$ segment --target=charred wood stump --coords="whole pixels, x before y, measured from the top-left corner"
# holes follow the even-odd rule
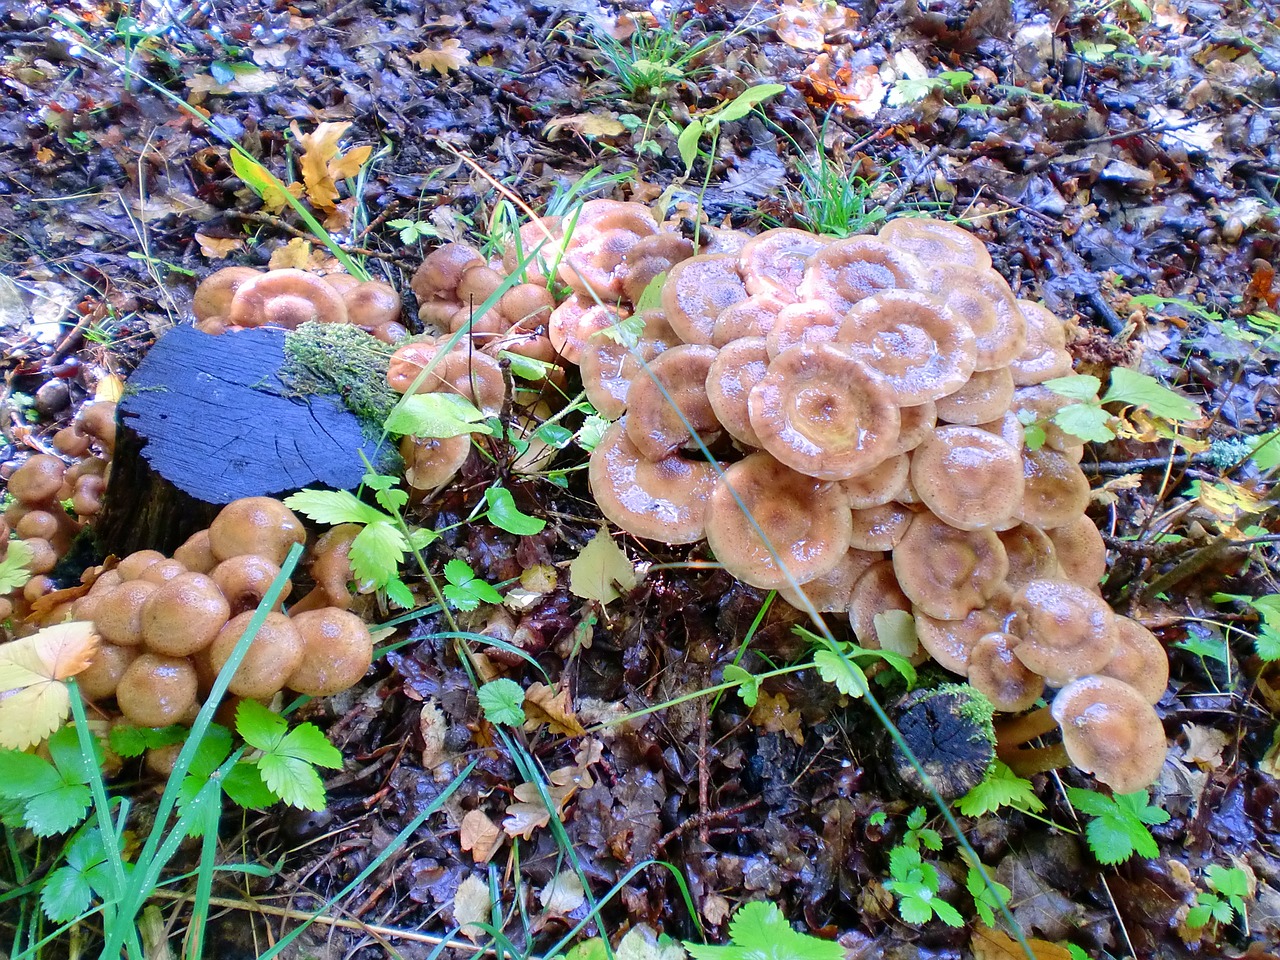
[[[947,684],[933,689],[917,691],[902,699],[890,713],[902,736],[938,793],[947,801],[961,797],[982,780],[996,755],[991,703],[966,684]],[[921,800],[929,797],[926,783],[904,752],[895,743],[892,749],[891,774]]]
[[[280,379],[286,360],[284,330],[263,328],[215,336],[184,326],[171,330],[155,344],[129,380],[124,398],[119,402],[117,438],[103,508],[93,527],[101,550],[121,556],[148,547],[169,554],[193,533],[207,526],[222,505],[244,496],[282,496],[311,485],[345,490],[357,486],[366,470],[361,452],[375,463],[374,444],[363,434],[361,421],[335,395],[298,395]]]

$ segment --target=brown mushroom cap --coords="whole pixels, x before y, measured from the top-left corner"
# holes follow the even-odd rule
[[[592,335],[618,325],[621,318],[614,310],[601,306],[575,294],[564,301],[553,311],[549,321],[548,334],[557,353],[570,363],[578,363],[586,343]]]
[[[345,323],[348,319],[347,309],[339,293],[320,277],[303,270],[281,269],[257,275],[240,286],[231,301],[227,316],[229,323],[243,327],[273,326],[295,329],[304,322]]]
[[[986,634],[1004,631],[1012,616],[1012,593],[1006,588],[1000,588],[985,606],[973,610],[961,620],[943,620],[931,617],[918,609],[913,610],[917,635],[922,647],[944,668],[962,676],[968,675],[970,658],[979,640]]]
[[[980,270],[952,265],[937,268],[932,272],[929,289],[943,300],[948,315],[969,326],[975,334],[976,370],[983,371],[1006,366],[1019,355],[1026,342],[1026,322],[1008,285],[995,270]]]
[[[58,552],[50,542],[42,538],[29,538],[23,541],[33,554],[26,564],[27,571],[33,575],[48,574],[56,567],[59,557]]]
[[[1001,437],[1007,443],[1016,450],[1022,451],[1024,446],[1025,434],[1024,428],[1014,413],[1009,411],[1001,419],[978,425],[978,428]]]
[[[179,561],[175,559],[164,559],[148,566],[142,571],[136,579],[148,581],[160,586],[165,584],[179,576],[188,572],[185,566]]]
[[[282,689],[290,676],[302,663],[305,651],[303,642],[292,620],[281,613],[272,612],[268,614],[227,688],[237,696],[266,700]],[[220,673],[254,616],[254,611],[248,611],[228,620],[209,648],[209,659],[214,670]]]
[[[1036,451],[1024,450],[1022,455],[1024,479],[1024,495],[1017,517],[1023,521],[1047,530],[1070,523],[1083,514],[1089,501],[1090,491],[1089,483],[1080,466],[1065,454],[1045,446]]]
[[[372,663],[373,640],[363,621],[351,613],[331,608],[298,613],[292,619],[303,647],[301,662],[289,676],[285,686],[308,696],[330,696],[350,688],[362,679]]]
[[[543,286],[531,283],[523,283],[511,287],[502,296],[497,305],[497,310],[514,327],[519,326],[522,331],[530,332],[539,331],[545,333],[551,314],[555,307],[555,300],[551,293]]]
[[[787,304],[781,299],[770,292],[751,296],[727,307],[717,316],[712,329],[712,345],[722,347],[736,340],[747,337],[767,337],[776,322],[780,312]]]
[[[226,619],[257,607],[280,572],[280,567],[261,556],[246,554],[222,561],[209,573],[209,578],[221,593],[229,607]],[[279,610],[291,592],[292,584],[287,580],[273,609]]]
[[[1018,300],[1017,304],[1027,325],[1027,340],[1022,350],[1010,363],[1011,376],[1018,386],[1039,384],[1048,380],[1069,375],[1072,369],[1072,359],[1066,348],[1066,326],[1051,312],[1040,304],[1025,300]]]
[[[407,484],[415,491],[432,491],[449,481],[463,465],[470,453],[471,447],[471,435],[461,435],[448,438],[431,438],[403,437],[400,442],[400,453],[406,464],[404,476]]]
[[[1084,588],[1061,579],[1043,579],[1026,582],[1015,594],[1013,600],[1014,617],[1008,630],[1022,639],[1014,652],[1029,669],[1045,678],[1051,685],[1060,687],[1079,677],[1097,673],[1111,660],[1118,646],[1118,629],[1115,615],[1102,599]]]
[[[746,299],[748,294],[737,269],[737,257],[731,254],[694,256],[671,267],[662,289],[662,306],[668,322],[684,342],[691,344],[712,344],[716,319],[725,309]]]
[[[937,423],[936,406],[932,400],[921,404],[900,407],[900,424],[898,440],[893,449],[892,455],[911,452],[932,435]]]
[[[106,451],[110,452],[114,446],[117,429],[117,403],[113,401],[96,401],[84,405],[77,413],[75,423],[80,430],[98,440]]]
[[[1111,677],[1087,676],[1073,682],[1059,691],[1051,706],[1052,715],[1062,729],[1064,747],[1073,764],[1109,786],[1118,794],[1126,794],[1148,787],[1158,778],[1167,752],[1167,743],[1162,725],[1152,706],[1133,688]]]
[[[789,303],[799,299],[798,292],[809,258],[829,244],[831,239],[802,230],[786,228],[765,230],[745,243],[739,253],[738,267],[748,293],[754,295],[769,294]]]
[[[902,539],[894,549],[893,562],[898,581],[904,593],[927,615],[940,619],[958,620],[986,604],[1002,588],[1008,569],[1008,559],[996,533],[990,530],[961,531],[949,525],[929,512],[915,515]]]
[[[744,246],[752,237],[744,231],[710,226],[706,226],[701,230],[698,254],[739,254]]]
[[[217,583],[209,577],[198,573],[185,573],[161,585],[149,596],[142,610],[142,639],[147,648],[154,653],[175,657],[187,656],[209,645],[230,617],[230,608]]]
[[[80,476],[76,481],[72,501],[72,507],[78,517],[83,519],[95,516],[102,508],[102,499],[106,489],[106,482],[104,478],[94,475]]]
[[[1116,620],[1118,642],[1116,651],[1104,667],[1099,671],[1099,675],[1117,679],[1134,688],[1145,701],[1154,705],[1163,697],[1169,680],[1169,663],[1167,651],[1153,633],[1135,619],[1117,615]]]
[[[592,199],[583,204],[573,222],[573,234],[571,240],[588,235],[593,231],[626,230],[641,236],[646,236],[658,232],[658,225],[650,209],[642,203],[615,200],[606,198]]]
[[[998,534],[1009,558],[1009,572],[1006,579],[1011,586],[1019,586],[1031,580],[1059,578],[1061,573],[1052,540],[1045,532],[1032,525],[1020,523],[1008,529],[1001,530]]]
[[[801,593],[818,612],[847,611],[851,602],[854,585],[870,566],[885,559],[885,554],[851,548],[832,571],[806,582],[796,590],[789,586],[778,589],[779,594],[785,601],[798,609],[805,609]]]
[[[163,554],[155,550],[139,550],[123,558],[115,568],[122,581],[127,581],[137,579],[145,569],[154,564],[166,559]]]
[[[328,283],[341,295],[345,296],[348,292],[361,284],[360,280],[350,274],[343,272],[329,273],[323,274],[323,279]]]
[[[104,640],[122,646],[136,646],[142,642],[143,609],[147,600],[158,588],[155,584],[140,580],[133,580],[122,583],[103,594],[92,607],[93,621],[98,632]]]
[[[848,609],[849,622],[861,646],[868,649],[881,649],[881,644],[874,622],[875,615],[895,610],[907,612],[911,611],[911,603],[899,587],[890,560],[881,560],[869,566],[855,584],[851,594]]]
[[[904,454],[899,454],[883,461],[874,468],[853,478],[841,481],[841,487],[851,508],[856,511],[880,506],[896,499],[907,483],[910,467],[909,458]]]
[[[173,558],[183,564],[189,571],[208,574],[219,562],[213,555],[209,542],[209,531],[205,529],[194,534],[175,550]]]
[[[967,325],[948,316],[934,297],[918,291],[890,290],[865,299],[850,309],[839,330],[838,343],[885,377],[897,395],[899,404],[910,406],[947,396],[963,386],[974,371],[976,352],[973,332]]]
[[[441,351],[434,337],[421,340],[416,340],[399,345],[389,359],[386,379],[389,387],[399,393],[404,394],[414,387],[415,382],[420,385],[426,381],[423,371]]]
[[[592,494],[604,516],[625,531],[635,536],[672,544],[691,543],[703,538],[707,503],[718,479],[715,469],[710,463],[685,459],[675,455],[654,462],[644,458],[627,437],[624,418],[609,427],[591,453],[588,474]]]
[[[911,477],[913,488],[932,512],[952,526],[964,530],[996,528],[1010,520],[1021,507],[1023,494],[1023,467],[1020,453],[995,435],[974,427],[944,426],[936,429],[932,435],[911,454]]]
[[[36,509],[26,513],[20,518],[14,527],[13,532],[20,539],[40,538],[52,541],[59,538],[63,526],[56,515],[50,511]]]
[[[789,348],[800,345],[815,346],[822,343],[836,343],[844,320],[844,314],[837,311],[824,301],[809,300],[788,304],[779,311],[766,336],[770,358],[775,358]]]
[[[851,510],[851,544],[856,548],[869,551],[885,551],[893,549],[903,538],[915,514],[908,508],[896,502],[890,502],[873,507]]]
[[[7,488],[8,493],[23,504],[30,505],[45,503],[54,499],[63,485],[66,469],[62,461],[56,457],[44,454],[37,454],[32,456],[9,477]]]
[[[850,546],[850,511],[838,487],[795,472],[765,453],[754,453],[726,469],[723,478],[711,495],[706,514],[707,541],[717,559],[732,575],[753,586],[769,590],[805,582],[827,574],[843,560]]]
[[[756,336],[739,338],[721,348],[710,366],[706,382],[707,396],[717,421],[734,439],[747,446],[759,447],[763,444],[751,425],[748,403],[750,392],[766,375],[769,359],[765,338]]]
[[[132,661],[119,679],[116,691],[117,702],[126,720],[140,727],[164,727],[180,721],[195,704],[198,684],[195,668],[187,658],[174,658],[145,652]]]
[[[138,647],[124,647],[109,643],[101,643],[95,651],[88,667],[76,676],[77,685],[86,699],[97,700],[107,699],[115,695],[118,685],[126,670],[139,655],[140,651]]]
[[[357,281],[348,289],[341,292],[350,323],[371,330],[399,321],[401,314],[401,297],[394,287],[382,281],[370,280],[362,282]]]
[[[1073,455],[1075,451],[1082,448],[1081,439],[1064,431],[1051,420],[1061,408],[1075,402],[1040,385],[1015,388],[1010,408],[1024,423],[1036,422],[1042,429],[1045,436],[1045,446],[1062,452],[1071,453],[1071,459],[1078,461],[1081,457]]]
[[[192,304],[192,311],[197,322],[228,315],[232,299],[239,288],[248,281],[260,275],[260,270],[242,266],[232,266],[220,269],[207,276],[196,288]]]
[[[483,306],[501,286],[505,278],[501,273],[484,264],[477,263],[470,266],[461,273],[454,294],[455,298],[472,313],[479,314]]]
[[[427,255],[411,280],[410,287],[420,302],[435,299],[457,299],[455,291],[464,271],[473,265],[485,263],[478,250],[464,243],[446,243]]]
[[[1021,712],[1033,706],[1043,693],[1045,685],[1043,678],[1029,670],[1013,653],[1013,648],[1018,642],[1018,638],[1002,632],[983,634],[969,655],[968,681],[973,687],[988,697],[996,710],[1006,712]]]
[[[558,216],[547,216],[532,220],[522,226],[518,232],[519,242],[510,244],[503,256],[503,268],[508,274],[516,272],[522,259],[527,259],[524,280],[545,286],[548,275],[563,253],[564,239],[562,218]]]
[[[655,234],[641,237],[628,253],[627,266],[622,283],[622,292],[625,299],[633,304],[637,304],[650,284],[659,276],[667,272],[676,264],[694,255],[694,249],[691,243],[677,233],[663,230]]]
[[[861,300],[887,290],[922,290],[927,288],[928,278],[925,268],[917,258],[876,238],[861,236],[831,243],[810,256],[798,292],[800,300],[824,300],[839,313],[846,312]]]
[[[487,416],[497,416],[501,411],[506,398],[506,384],[500,363],[489,355],[472,349],[468,345],[460,344],[432,362],[428,361],[429,370],[419,383],[416,394],[427,394],[440,392],[456,394],[469,401]],[[408,361],[402,358],[407,368]]]
[[[280,501],[269,497],[250,497],[236,500],[224,507],[215,518],[209,529],[211,553],[220,561],[245,554],[257,554],[278,565],[283,563],[291,547],[306,541],[306,531],[298,517]]]
[[[1000,419],[1009,409],[1013,398],[1014,384],[1008,367],[1002,367],[992,370],[974,372],[964,385],[952,393],[937,400],[936,405],[938,419],[950,423],[974,426]]]
[[[340,610],[348,610],[354,600],[350,585],[355,578],[350,561],[350,547],[356,536],[364,529],[363,525],[350,523],[334,526],[321,535],[312,548],[312,556],[308,570],[316,585],[313,591],[297,603],[291,605],[290,615],[295,617],[299,613],[321,607],[334,607]]]
[[[627,392],[636,378],[645,376],[642,371],[642,363],[649,363],[666,350],[681,343],[679,339],[667,323],[661,311],[653,310],[641,314],[644,326],[640,339],[630,348],[603,332],[592,334],[582,349],[579,364],[584,390],[599,414],[606,419],[618,419],[627,409]]]
[[[628,229],[584,230],[580,226],[571,238],[558,271],[561,280],[581,296],[600,299],[608,303],[615,303],[622,298],[626,281],[629,277],[631,257],[642,236]]]
[[[716,348],[697,344],[683,344],[666,350],[653,360],[646,371],[636,376],[628,392],[626,426],[628,438],[641,455],[653,460],[660,460],[691,442],[694,435],[705,438],[720,427],[708,397],[706,383],[711,366],[717,355]]]
[[[53,447],[64,455],[77,458],[82,457],[88,453],[92,444],[91,438],[83,433],[73,425],[58,430],[54,435],[52,443]]]
[[[880,239],[914,255],[925,265],[958,264],[983,270],[991,267],[991,259],[983,241],[956,224],[925,217],[901,217],[882,225],[878,234]]]
[[[1062,577],[1095,590],[1106,573],[1107,566],[1106,545],[1098,528],[1087,515],[1082,514],[1067,524],[1050,529],[1047,533],[1054,546]]]
[[[870,470],[892,454],[898,437],[900,415],[888,385],[872,371],[844,351],[822,343],[816,347],[798,346],[783,352],[771,362],[764,378],[752,389],[748,401],[750,421],[764,448],[781,462],[802,473],[822,479],[845,479]]]

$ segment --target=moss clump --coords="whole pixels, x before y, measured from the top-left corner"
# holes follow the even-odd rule
[[[280,378],[287,388],[299,396],[320,394],[337,396],[362,422],[369,430],[381,432],[382,425],[399,397],[387,384],[386,373],[394,348],[352,325],[307,322],[287,334],[285,340],[286,363],[280,372]]]

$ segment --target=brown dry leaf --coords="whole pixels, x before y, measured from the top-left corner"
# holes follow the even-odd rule
[[[340,154],[328,163],[328,172],[335,181],[341,179],[354,178],[372,153],[372,145],[363,145]]]
[[[476,864],[487,863],[498,850],[502,842],[502,830],[484,811],[477,809],[468,812],[463,818],[460,827],[460,845],[462,850],[471,852]]]
[[[49,147],[40,147],[36,153],[36,158],[38,162],[43,164],[48,163],[54,158],[55,154]]]
[[[227,238],[213,237],[197,232],[193,235],[199,244],[202,254],[209,259],[223,259],[231,253],[244,248],[244,242],[236,238]]]
[[[567,688],[556,692],[555,688],[540,682],[534,682],[526,692],[524,706],[527,720],[524,726],[526,730],[533,730],[544,723],[552,733],[569,736],[581,736],[586,732],[573,711]]]
[[[536,788],[529,784],[522,784],[513,791],[518,798],[525,786],[533,788],[533,800],[520,800],[507,806],[503,821],[503,828],[507,835],[513,839],[517,837],[530,841],[534,831],[546,826],[550,820],[550,813],[537,794]],[[525,795],[529,796],[529,791],[524,791]]]
[[[445,746],[447,723],[444,713],[434,699],[424,700],[419,717],[419,731],[424,743],[422,754],[422,765],[424,769],[430,770],[444,762],[448,755]]]
[[[45,628],[32,635],[0,646],[0,746],[11,749],[24,750],[42,741],[62,725],[70,708],[70,691],[63,681],[85,670],[91,663],[100,641],[92,622],[74,621]]]
[[[1017,941],[1002,932],[976,923],[971,941],[971,947],[975,960],[1026,960],[1026,955],[1021,946]],[[1070,960],[1071,953],[1065,948],[1044,940],[1028,938],[1027,942],[1036,960]]]
[[[537,893],[545,911],[553,917],[563,917],[580,908],[586,901],[584,888],[581,882],[572,870],[565,870],[553,876],[546,886]]]
[[[857,18],[856,12],[834,4],[825,3],[820,0],[788,0],[780,6],[774,29],[783,42],[797,49],[820,53],[825,47],[825,39],[828,34],[853,26]]]
[[[620,136],[627,128],[611,114],[597,112],[555,118],[546,124],[543,131],[544,137],[562,129],[568,129],[588,138]]]
[[[310,134],[302,134],[296,121],[291,124],[291,131],[302,147],[299,166],[307,197],[317,206],[326,210],[333,209],[339,196],[335,182],[329,171],[330,163],[340,156],[339,140],[351,125],[351,122],[321,122]]]
[[[123,397],[124,381],[119,375],[111,374],[104,377],[97,382],[94,392],[94,400],[99,401],[118,401]]]
[[[760,690],[756,704],[751,711],[750,720],[768,732],[781,732],[787,734],[796,744],[803,744],[804,739],[799,712],[792,709],[785,694],[770,695],[767,691]]]
[[[868,65],[856,70],[848,64],[836,64],[828,54],[820,54],[802,74],[820,99],[844,105],[859,117],[869,120],[877,115],[887,93],[876,66]]]
[[[47,615],[64,603],[70,603],[87,594],[91,588],[92,581],[65,588],[56,590],[42,596],[31,604],[31,611],[26,621],[36,623],[42,623]],[[69,619],[69,615],[62,617],[64,621]]]
[[[264,190],[262,197],[264,209],[271,214],[278,214],[289,204],[285,192],[271,183]],[[301,199],[305,196],[306,190],[302,184],[295,181],[287,185],[286,189],[294,198]]]
[[[471,874],[464,878],[457,888],[452,906],[453,920],[460,928],[460,933],[475,942],[487,935],[479,924],[487,924],[491,918],[492,903],[489,886],[479,875]]]
[[[1192,723],[1183,723],[1183,729],[1187,742],[1183,759],[1196,764],[1206,771],[1214,770],[1223,764],[1223,752],[1233,738],[1226,732],[1213,728]]]
[[[427,71],[433,70],[443,76],[449,72],[458,70],[469,62],[470,52],[462,48],[461,42],[456,39],[449,39],[442,42],[438,48],[431,48],[409,55],[408,59],[421,69]]]

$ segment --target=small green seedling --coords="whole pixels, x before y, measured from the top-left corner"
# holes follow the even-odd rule
[[[524,693],[519,684],[509,678],[501,678],[484,684],[478,689],[477,696],[486,719],[491,723],[517,726],[525,722],[526,716],[523,709]]]
[[[920,852],[905,845],[899,845],[890,851],[890,879],[884,882],[884,887],[898,898],[899,913],[906,922],[914,924],[924,924],[935,917],[950,926],[959,927],[963,925],[963,918],[955,908],[937,896],[939,889],[939,876],[935,866],[922,860]]]
[[[923,847],[931,851],[937,852],[943,849],[942,837],[938,831],[925,826],[927,815],[924,807],[917,807],[908,816],[906,823],[907,827],[901,845],[918,852]]]
[[[700,142],[704,136],[710,137],[712,144],[710,151],[714,154],[721,124],[743,119],[759,104],[783,92],[786,88],[780,84],[761,84],[749,88],[734,99],[693,120],[678,136],[677,145],[680,156],[685,165],[685,176],[690,173],[698,155]]]
[[[1229,868],[1213,865],[1205,869],[1205,878],[1208,889],[1197,894],[1196,906],[1191,908],[1186,917],[1186,925],[1193,929],[1200,929],[1212,922],[1216,924],[1229,924],[1239,918],[1247,934],[1248,922],[1244,898],[1249,896],[1249,878],[1245,871],[1236,867]]]
[[[957,801],[957,809],[965,816],[978,817],[993,813],[1004,807],[1011,807],[1025,812],[1038,813],[1045,809],[1044,805],[1036,796],[1031,782],[1016,775],[1005,763],[996,760],[987,772],[983,780]]]
[[[1161,825],[1171,818],[1166,811],[1149,804],[1149,795],[1145,790],[1109,797],[1096,792],[1079,788],[1067,788],[1068,800],[1078,811],[1092,818],[1086,827],[1086,839],[1091,850],[1100,863],[1107,865],[1120,864],[1136,854],[1148,859],[1158,856],[1158,846],[1147,825]]]
[[[966,888],[974,899],[975,910],[983,924],[989,927],[995,926],[995,914],[1007,906],[1011,895],[1010,888],[993,880],[989,886],[981,871],[976,865],[970,864],[966,879]]]
[[[500,604],[503,598],[493,586],[482,580],[477,578],[472,567],[462,560],[456,558],[450,560],[445,564],[444,573],[447,582],[442,591],[446,600],[457,609],[463,611],[475,610],[482,603]]]
[[[684,947],[695,960],[841,960],[845,955],[844,948],[838,943],[795,931],[789,924],[778,906],[770,902],[756,901],[741,906],[730,920],[729,927],[731,942],[725,945],[708,945],[686,941]]]

